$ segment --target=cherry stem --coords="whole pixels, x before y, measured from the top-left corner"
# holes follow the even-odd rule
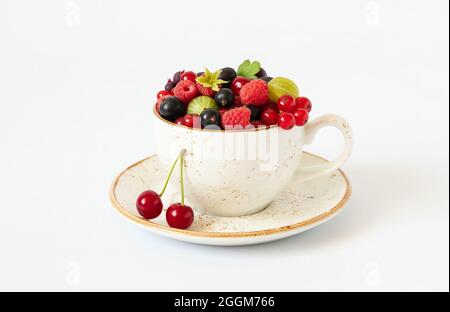
[[[181,193],[181,203],[183,207],[185,205],[184,182],[184,154],[185,150],[184,149],[180,155],[180,175]]]
[[[169,182],[174,170],[177,163],[180,158],[182,158],[186,151],[186,150],[183,149],[180,153],[179,155],[172,165],[166,180],[164,185],[163,189],[159,195],[161,197],[163,196],[167,188]]]

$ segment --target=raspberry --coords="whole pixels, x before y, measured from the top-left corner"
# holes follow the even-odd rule
[[[186,103],[190,102],[193,99],[197,96],[198,92],[195,83],[191,81],[180,81],[173,90],[173,94],[183,102]]]
[[[267,103],[269,97],[268,92],[268,86],[266,82],[262,80],[254,80],[243,86],[240,92],[240,96],[242,104],[246,105],[250,105],[261,106]]]
[[[221,116],[221,119],[220,124],[221,128],[225,128],[224,124],[223,123],[223,115],[230,110],[227,108],[221,108],[220,107],[219,112]]]
[[[212,97],[214,97],[215,93],[211,88],[209,88],[205,87],[198,83],[196,83],[196,87],[198,91],[201,95]]]
[[[222,122],[225,128],[240,127],[245,127],[249,125],[250,124],[251,112],[248,108],[244,107],[232,109],[223,114]]]

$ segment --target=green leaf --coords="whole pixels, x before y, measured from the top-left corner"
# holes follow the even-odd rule
[[[239,66],[237,74],[239,76],[245,77],[251,79],[255,79],[257,78],[256,74],[260,71],[261,67],[261,64],[257,61],[251,62],[250,60],[246,60]]]

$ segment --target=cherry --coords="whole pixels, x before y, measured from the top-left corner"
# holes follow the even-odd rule
[[[300,108],[294,112],[295,122],[296,126],[303,126],[307,123],[309,119],[309,115],[307,110]]]
[[[170,227],[181,229],[186,229],[191,226],[194,220],[194,212],[192,208],[184,204],[184,156],[187,150],[182,150],[178,157],[172,165],[162,190],[160,194],[150,190],[144,192],[136,199],[136,207],[140,215],[146,220],[153,219],[159,216],[164,208],[161,199],[166,190],[174,169],[180,159],[181,189],[181,203],[173,204],[169,207],[166,213],[166,220]],[[180,119],[184,121],[184,118]]]
[[[180,203],[176,203],[171,205],[167,210],[166,215],[166,220],[170,227],[180,229],[185,229],[189,228],[192,224],[194,220],[194,212],[192,208],[188,206],[184,205]]]
[[[173,95],[171,93],[171,92],[164,90],[160,91],[157,94],[157,100],[159,100],[167,96]]]
[[[294,110],[296,103],[296,102],[295,98],[289,95],[285,95],[281,97],[280,97],[277,104],[280,111],[287,112],[291,112]]]
[[[295,109],[304,109],[309,113],[310,113],[312,109],[312,105],[310,100],[308,98],[304,97],[298,97],[295,101]]]
[[[275,125],[278,123],[278,115],[277,111],[271,108],[268,108],[264,110],[261,115],[261,120],[266,126],[270,126]]]
[[[180,175],[181,197],[181,203],[177,203],[173,204],[167,209],[166,216],[166,220],[170,227],[181,229],[185,229],[189,228],[192,224],[194,220],[194,212],[192,208],[185,205],[184,182],[184,168],[185,164],[184,161],[185,149],[180,154],[179,158],[180,160]]]
[[[235,95],[239,95],[240,91],[244,85],[245,85],[251,81],[251,80],[245,77],[237,76],[239,77],[235,78],[231,84],[231,89]]]
[[[193,81],[191,82],[196,82],[197,75],[193,72],[192,71],[188,71],[181,74],[181,81],[186,80]]]
[[[290,113],[285,112],[281,112],[278,118],[278,125],[284,130],[291,130],[296,125],[296,121],[294,115]]]
[[[192,115],[187,115],[183,118],[183,125],[190,128],[193,128],[194,120],[194,116]]]
[[[139,213],[144,219],[153,219],[159,216],[162,212],[163,206],[160,195],[153,191],[149,190],[142,193],[138,198],[136,202],[136,206]]]

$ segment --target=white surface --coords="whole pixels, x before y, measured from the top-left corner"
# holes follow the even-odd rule
[[[1,0],[0,5],[0,137],[1,147],[0,290],[395,290],[449,290],[448,101],[448,1],[387,0],[309,1],[231,1],[226,5],[211,5],[210,1],[70,1],[45,0],[31,1]],[[354,195],[347,209],[330,223],[294,238],[267,245],[239,248],[217,248],[194,246],[153,236],[125,222],[110,207],[107,188],[120,169],[153,153],[149,120],[154,95],[173,71],[189,67],[237,65],[245,58],[259,59],[270,74],[282,74],[298,81],[302,92],[312,98],[315,105],[313,117],[330,112],[345,116],[354,127],[356,143],[354,155],[345,168],[354,186]],[[311,150],[329,158],[340,150],[339,134],[331,131],[321,134]],[[209,281],[198,279],[200,270]]]

